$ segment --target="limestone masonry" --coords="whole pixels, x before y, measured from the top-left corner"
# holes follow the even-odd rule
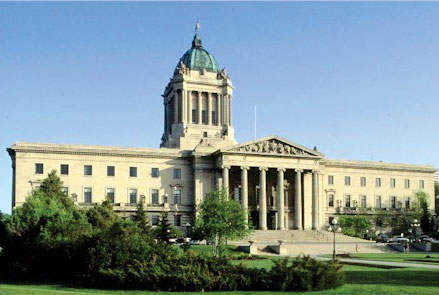
[[[51,170],[56,170],[64,184],[64,191],[80,206],[89,206],[109,198],[114,204],[114,210],[127,217],[135,214],[137,202],[144,202],[152,223],[156,224],[161,211],[168,211],[174,226],[187,227],[195,207],[202,201],[206,194],[218,187],[227,189],[231,197],[239,200],[248,211],[253,225],[260,229],[315,229],[325,227],[333,216],[341,214],[373,214],[382,210],[397,212],[409,208],[414,200],[414,192],[422,190],[429,194],[432,210],[434,205],[434,175],[436,171],[432,166],[327,159],[317,150],[307,148],[278,136],[271,136],[240,144],[236,144],[232,122],[232,100],[234,87],[227,72],[220,69],[215,59],[202,46],[199,36],[195,35],[191,48],[181,58],[163,94],[164,110],[164,131],[160,148],[136,148],[18,142],[7,149],[12,160],[13,174],[12,207],[20,206],[32,190],[36,188]]]

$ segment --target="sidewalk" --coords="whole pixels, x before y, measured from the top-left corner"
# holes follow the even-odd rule
[[[435,265],[419,263],[399,262],[382,261],[368,260],[361,259],[343,258],[341,258],[337,259],[341,262],[360,264],[379,265],[391,266],[402,267],[413,267],[424,268],[435,269],[439,269],[439,265]],[[319,260],[331,260],[332,258],[323,257],[315,256],[314,258],[318,259]]]

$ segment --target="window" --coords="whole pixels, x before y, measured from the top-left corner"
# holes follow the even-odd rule
[[[360,198],[360,205],[362,208],[366,208],[367,206],[367,199],[366,195],[361,195]]]
[[[192,123],[197,123],[197,111],[194,109],[192,109]]]
[[[181,179],[181,169],[179,168],[174,168],[173,175],[174,179]]]
[[[115,176],[115,166],[107,166],[107,176],[111,176],[111,177]]]
[[[181,226],[181,215],[175,215],[174,218],[174,226]]]
[[[216,113],[217,112],[213,111],[211,113],[211,118],[212,124],[216,124]]]
[[[419,187],[420,189],[424,189],[424,180],[419,180]]]
[[[202,110],[202,122],[203,124],[207,124],[207,114],[205,110]]]
[[[410,197],[406,197],[405,200],[405,207],[406,209],[410,209]]]
[[[84,175],[89,176],[93,175],[92,174],[92,165],[84,165]]]
[[[205,130],[203,133],[203,137],[206,138],[208,137],[208,134]]]
[[[106,196],[110,202],[110,203],[114,203],[115,201],[115,189],[113,188],[107,188],[106,192]]]
[[[328,194],[328,207],[334,207],[334,194]]]
[[[132,177],[137,177],[137,167],[130,167],[129,170],[129,176]]]
[[[396,198],[395,196],[391,196],[390,199],[390,208],[395,209],[396,207]]]
[[[151,192],[151,196],[152,204],[159,204],[159,194],[158,189],[152,189]]]
[[[132,204],[136,204],[137,202],[137,189],[130,189],[129,192],[129,203]]]
[[[159,168],[151,168],[151,176],[154,178],[158,178],[159,176]]]
[[[381,178],[376,178],[375,182],[375,186],[377,187],[381,187]]]
[[[179,189],[175,190],[173,190],[173,200],[174,204],[181,204],[181,190]]]
[[[68,175],[69,173],[69,165],[65,164],[61,164],[60,167],[60,174],[63,175]]]
[[[159,224],[159,216],[157,215],[152,215],[151,220],[151,224],[154,226]]]
[[[345,176],[345,185],[348,186],[350,185],[350,176]]]
[[[35,166],[35,174],[43,174],[44,172],[44,165],[41,163],[36,163]]]
[[[395,188],[396,186],[396,179],[395,178],[391,178],[390,181],[390,186],[391,188]]]
[[[361,177],[360,180],[360,185],[363,187],[367,186],[366,185],[366,177]]]
[[[404,185],[406,189],[410,188],[410,180],[409,179],[405,179],[404,184],[406,185]]]
[[[349,195],[345,195],[345,206],[346,208],[350,208],[351,206],[351,196]]]
[[[69,192],[69,188],[67,187],[62,187],[62,192],[66,195],[68,196]]]
[[[332,175],[328,175],[328,185],[333,185],[334,183],[334,176]]]
[[[375,199],[375,207],[377,208],[381,208],[381,196],[376,196]]]
[[[92,188],[84,188],[84,203],[92,203]]]

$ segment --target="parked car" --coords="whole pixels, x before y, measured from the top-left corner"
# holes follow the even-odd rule
[[[402,243],[407,242],[408,244],[409,240],[410,239],[403,237],[402,237],[398,235],[399,236],[393,236],[391,240],[391,242],[398,243]]]
[[[381,234],[377,236],[376,240],[377,244],[379,242],[383,243],[387,243],[390,242],[390,238],[385,234]]]
[[[418,237],[417,236],[417,240],[424,243],[429,242],[433,242],[434,240],[435,239],[427,235],[422,235]]]

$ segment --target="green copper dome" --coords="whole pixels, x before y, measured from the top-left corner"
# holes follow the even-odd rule
[[[192,42],[192,46],[180,59],[178,63],[177,67],[179,67],[181,62],[182,62],[190,69],[200,70],[203,69],[207,71],[212,72],[220,73],[221,71],[214,57],[206,50],[202,47],[201,40],[196,33]]]

